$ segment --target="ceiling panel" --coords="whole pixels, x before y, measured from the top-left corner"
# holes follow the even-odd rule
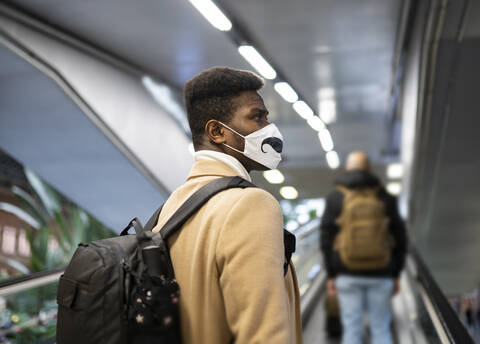
[[[386,123],[383,127],[380,123],[385,123],[389,100],[394,47],[401,1],[372,0],[366,1],[323,1],[309,0],[299,1],[277,0],[265,0],[260,2],[253,0],[236,1],[232,0],[220,0],[219,2],[252,36],[255,42],[265,54],[272,59],[286,77],[300,92],[315,110],[319,111],[319,91],[323,88],[330,87],[335,89],[335,99],[337,103],[337,124],[331,127],[336,145],[340,151],[348,151],[353,147],[365,149],[374,158],[374,162],[384,162],[380,153],[385,148]],[[360,121],[366,124],[355,138],[344,139],[343,132],[349,132],[350,121],[356,127]]]
[[[336,148],[342,160],[352,150],[362,149],[371,155],[375,164],[385,163],[381,153],[385,147],[387,130],[385,119],[388,102],[393,53],[400,5],[400,0],[336,1],[323,1],[311,0],[293,1],[283,0],[243,1],[223,0],[218,2],[232,18],[234,23],[251,36],[258,47],[288,79],[314,109],[318,110],[320,88],[334,87],[338,121],[331,128]],[[99,48],[180,89],[186,81],[201,70],[216,65],[226,65],[237,68],[252,69],[238,53],[237,49],[228,36],[212,27],[194,8],[188,1],[166,0],[162,1],[144,0],[133,2],[125,0],[80,1],[68,2],[57,0],[8,0],[6,2],[44,22]],[[303,198],[303,190],[310,195],[305,179],[295,177],[295,167],[326,168],[325,157],[316,134],[273,89],[272,84],[268,83],[262,92],[272,120],[277,123],[285,138],[285,163],[279,167],[292,168],[292,177]],[[328,186],[328,180],[318,180]]]
[[[163,0],[165,1],[143,0],[134,2],[126,0],[74,1],[47,0],[40,2],[33,0],[5,1],[25,10],[44,21],[131,63],[146,71],[157,75],[177,87],[182,87],[186,81],[201,70],[214,65],[229,65],[233,67],[245,69],[249,67],[237,53],[233,43],[221,32],[210,26],[188,1]]]

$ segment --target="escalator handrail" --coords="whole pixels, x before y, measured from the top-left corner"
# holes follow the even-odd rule
[[[311,316],[313,312],[316,307],[320,307],[323,306],[319,304],[319,300],[321,296],[325,291],[326,281],[327,280],[325,272],[321,272],[311,281],[311,285],[310,287],[301,298],[301,313],[302,325],[304,329]]]
[[[66,269],[66,265],[61,267],[52,269],[33,273],[31,274],[25,275],[3,281],[0,282],[0,290],[4,288],[9,287],[16,285],[21,284],[25,282],[34,280],[57,274],[62,272]]]
[[[410,254],[416,266],[417,271],[416,278],[425,290],[429,298],[441,324],[448,338],[451,343],[459,343],[463,344],[474,343],[472,338],[459,318],[457,314],[443,293],[427,267],[418,252],[414,247],[410,246]]]

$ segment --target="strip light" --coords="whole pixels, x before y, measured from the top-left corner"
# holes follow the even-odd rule
[[[294,187],[290,186],[285,186],[281,188],[280,187],[280,192],[281,196],[285,199],[296,199],[298,196],[298,192]]]
[[[311,117],[314,116],[314,113],[312,109],[303,101],[298,101],[293,104],[293,109],[303,118],[307,120]]]
[[[266,79],[276,79],[276,72],[264,58],[260,54],[253,46],[247,45],[243,45],[238,48],[239,53]]]
[[[335,100],[331,99],[325,99],[320,101],[319,106],[319,113],[322,120],[327,124],[329,124],[336,121],[336,104]]]
[[[320,130],[320,131],[318,134],[319,139],[324,150],[324,151],[328,152],[333,150],[334,148],[334,146],[332,138],[328,129],[325,128],[325,129]]]
[[[322,121],[318,116],[311,116],[307,121],[308,125],[313,129],[318,132],[325,128],[325,124]]]
[[[326,156],[327,162],[330,167],[330,168],[335,169],[339,167],[340,165],[340,161],[338,155],[335,151],[330,151],[326,153]]]
[[[401,178],[403,175],[403,166],[399,163],[393,163],[387,166],[387,176],[392,179],[394,179]]]
[[[274,84],[274,89],[282,96],[284,100],[290,103],[294,103],[298,100],[298,96],[294,89],[287,83],[285,82],[278,82]]]
[[[279,184],[283,183],[285,179],[283,175],[279,170],[275,169],[271,170],[265,171],[263,173],[264,178],[270,183],[273,184]]]
[[[232,23],[216,5],[212,1],[208,0],[189,0],[196,9],[216,28],[221,31],[229,31],[232,27]]]
[[[321,100],[324,99],[331,99],[335,97],[335,89],[331,87],[323,87],[325,88],[321,88],[318,92],[318,95]]]
[[[389,182],[386,187],[387,191],[393,195],[399,195],[401,191],[401,184],[398,182]]]

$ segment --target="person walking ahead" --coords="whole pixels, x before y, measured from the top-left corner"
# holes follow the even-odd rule
[[[406,250],[406,236],[404,224],[398,213],[396,199],[388,194],[378,179],[371,173],[368,158],[364,152],[354,152],[349,155],[346,165],[346,172],[336,180],[336,189],[328,195],[326,206],[321,225],[321,246],[328,275],[327,292],[331,295],[338,295],[343,331],[342,344],[354,344],[362,342],[363,322],[363,314],[367,311],[373,344],[392,344],[391,324],[392,316],[390,297],[399,291],[399,275],[404,265]]]
[[[279,204],[271,194],[259,188],[229,189],[214,196],[194,215],[186,223],[180,231],[169,238],[169,247],[176,278],[180,288],[180,318],[183,343],[214,344],[234,343],[239,344],[272,343],[290,344],[302,342],[299,292],[293,264],[288,262],[292,242],[284,242],[282,213]],[[268,121],[268,112],[258,91],[263,85],[263,80],[253,73],[224,67],[217,67],[202,72],[186,83],[184,91],[186,108],[195,151],[195,161],[186,182],[172,194],[164,205],[154,231],[158,231],[187,198],[210,181],[226,176],[239,176],[250,181],[249,171],[275,169],[281,159],[282,137],[276,126]]]

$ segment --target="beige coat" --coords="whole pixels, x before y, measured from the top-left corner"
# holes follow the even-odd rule
[[[229,344],[233,339],[236,344],[275,343],[302,343],[299,290],[292,262],[286,277],[283,270],[284,254],[282,215],[278,202],[267,192],[259,188],[235,189],[224,191],[216,195],[187,222],[181,231],[169,239],[170,250],[176,276],[180,289],[180,311],[183,343],[216,344]],[[219,177],[238,175],[229,166],[217,161],[202,160],[195,162],[186,183],[173,193],[164,206],[154,231],[158,231],[185,200],[207,182]]]

